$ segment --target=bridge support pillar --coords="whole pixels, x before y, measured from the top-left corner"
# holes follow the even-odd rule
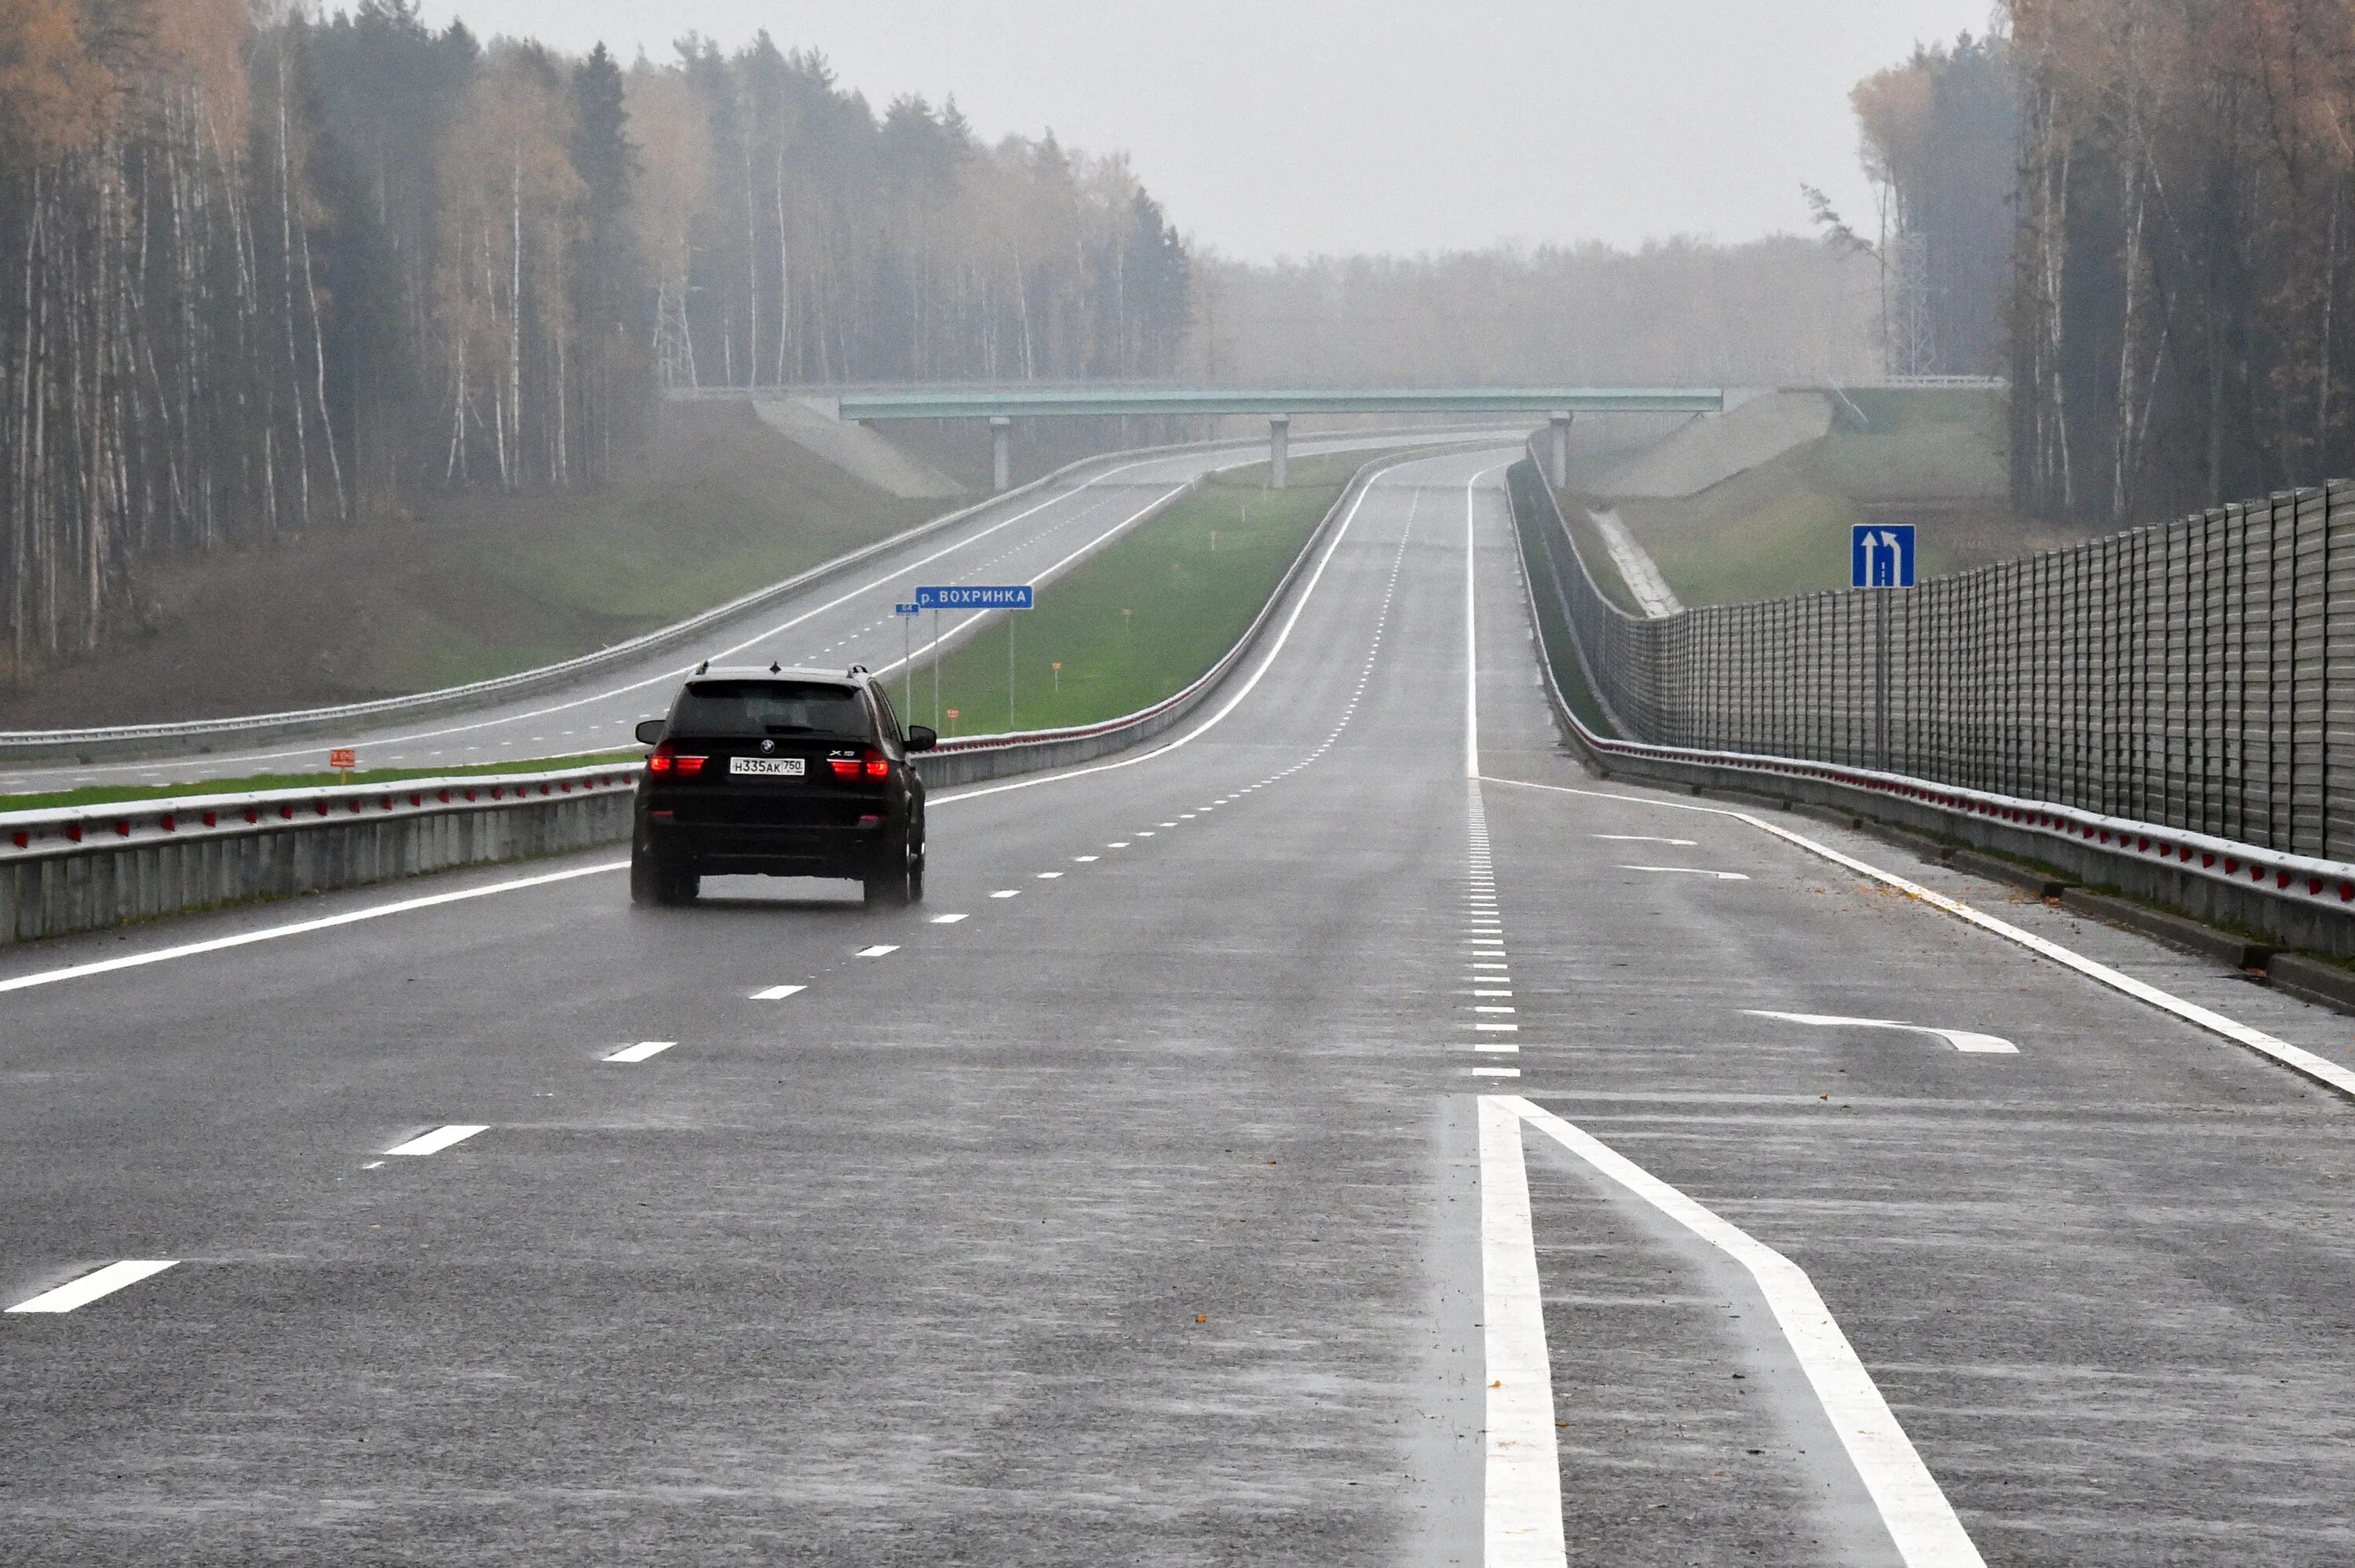
[[[1568,477],[1570,432],[1574,418],[1573,413],[1564,410],[1554,410],[1548,415],[1550,438],[1550,478],[1557,490],[1567,486]]]
[[[1010,458],[1010,436],[1012,422],[1011,418],[998,416],[990,418],[993,452],[993,493],[1003,493],[1010,487],[1011,466]]]
[[[1288,438],[1290,415],[1275,416],[1270,419],[1271,438],[1271,488],[1279,491],[1287,489],[1288,469]]]

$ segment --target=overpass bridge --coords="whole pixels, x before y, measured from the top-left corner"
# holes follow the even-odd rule
[[[841,421],[868,424],[905,420],[987,419],[993,433],[993,487],[1002,493],[1011,482],[1010,436],[1015,419],[1042,418],[1264,416],[1269,418],[1272,485],[1285,488],[1290,420],[1299,415],[1474,414],[1542,415],[1551,426],[1551,464],[1556,482],[1565,482],[1569,429],[1577,415],[1611,413],[1703,414],[1723,411],[1723,389],[1679,387],[1244,387],[1165,384],[1073,383],[1050,386],[975,384],[931,387],[716,388],[684,394],[696,398],[796,398],[828,407]]]

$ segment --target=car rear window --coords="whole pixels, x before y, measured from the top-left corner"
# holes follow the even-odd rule
[[[676,733],[703,736],[754,736],[802,734],[867,737],[871,727],[866,706],[857,688],[822,683],[745,680],[700,682],[685,689],[676,703],[669,727]]]

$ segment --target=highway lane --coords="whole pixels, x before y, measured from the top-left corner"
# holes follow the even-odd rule
[[[0,996],[0,1300],[17,1303],[118,1258],[178,1261],[72,1313],[0,1319],[0,1561],[524,1560],[1468,1563],[1529,1489],[1496,1496],[1490,1391],[1504,1162],[1482,1121],[1515,1093],[1599,1138],[1803,1266],[1972,1537],[1995,1563],[2342,1559],[2349,1106],[2276,1067],[1683,798],[1594,782],[1552,748],[1490,454],[1407,464],[1371,489],[1246,692],[1178,749],[941,800],[929,904],[872,914],[823,885],[721,883],[701,908],[634,912],[611,872]],[[1888,1526],[1748,1275],[1528,1123],[1526,1226],[1572,1561],[1893,1562]],[[2345,1049],[2347,1024],[2116,932],[2073,932],[2056,911],[2003,910],[2316,1049]],[[287,919],[259,908],[0,956],[0,977]],[[2018,1054],[1966,1054],[1930,1037],[1764,1019],[1749,1010],[1891,1019],[2000,1033]],[[1478,520],[1478,750],[1466,758],[1466,485]],[[1977,900],[2002,896],[1822,823],[1796,830]],[[426,1157],[385,1151],[450,1123],[485,1130]],[[302,915],[386,903],[381,891],[304,901]],[[511,869],[421,884],[486,887]]]
[[[0,791],[52,790],[97,784],[155,784],[297,768],[314,768],[329,740],[359,746],[364,766],[454,767],[627,748],[635,722],[661,712],[677,678],[706,658],[742,663],[896,668],[905,661],[908,633],[890,610],[922,583],[1038,582],[1117,535],[1200,473],[1265,461],[1263,448],[1241,445],[1206,451],[1110,457],[1049,488],[983,507],[968,519],[887,552],[854,570],[709,627],[689,643],[556,687],[495,702],[469,713],[369,719],[342,736],[229,744],[218,755],[81,762],[0,763]],[[1297,440],[1294,450],[1302,455],[1413,444],[1413,439],[1344,435]],[[927,656],[934,632],[951,643],[985,617],[922,617],[915,643],[918,661]],[[1426,440],[1461,439],[1461,433],[1433,432]]]

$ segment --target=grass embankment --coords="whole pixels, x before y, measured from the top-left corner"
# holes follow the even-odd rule
[[[1750,600],[1849,586],[1849,529],[1859,524],[1911,522],[1919,525],[1917,573],[1925,577],[2064,542],[2015,521],[2009,512],[2002,396],[1976,389],[1852,391],[1827,437],[1688,498],[1621,502],[1617,511],[1681,599],[1694,606]]]
[[[631,751],[440,768],[356,770],[346,777],[333,772],[267,774],[160,785],[90,787],[72,790],[0,796],[0,812],[119,804],[175,798],[248,793],[350,784],[360,785],[387,784],[421,779],[550,772],[604,764],[634,768],[644,753]]]
[[[1241,637],[1349,480],[1371,455],[1361,452],[1295,459],[1285,492],[1268,490],[1266,465],[1231,471],[1214,479],[1042,589],[1034,610],[1003,615],[940,660],[939,729],[944,736],[1085,725],[1135,712],[1173,694],[1209,670]],[[913,674],[912,723],[935,722],[932,670],[922,664]],[[1008,621],[1015,621],[1015,705],[1008,715]]]
[[[0,689],[0,728],[42,728],[186,720],[365,700],[494,677],[593,651],[717,605],[949,510],[954,502],[898,499],[814,455],[762,423],[748,405],[670,404],[646,457],[604,488],[511,497],[441,492],[429,515],[320,524],[306,536],[252,550],[143,564],[144,634],[85,660],[28,673],[17,689]]]

